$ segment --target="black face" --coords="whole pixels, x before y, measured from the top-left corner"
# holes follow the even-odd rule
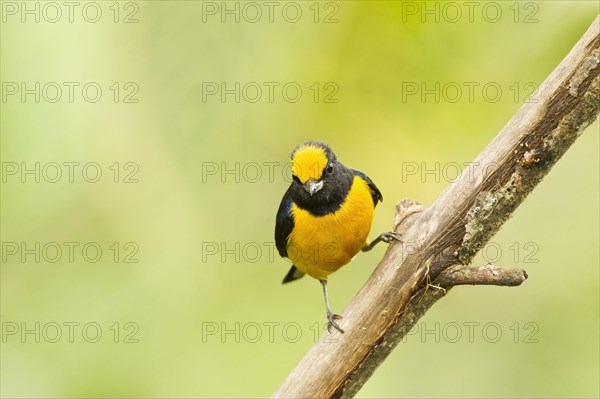
[[[352,184],[353,176],[351,170],[346,167],[336,159],[335,155],[329,147],[323,144],[319,143],[324,149],[327,155],[328,162],[322,173],[322,178],[318,181],[322,183],[322,188],[311,195],[296,176],[291,184],[290,189],[293,201],[300,207],[308,211],[317,216],[323,216],[337,211],[343,203]]]

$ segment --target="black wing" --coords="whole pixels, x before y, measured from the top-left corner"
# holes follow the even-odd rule
[[[365,181],[370,189],[374,205],[375,207],[379,201],[383,201],[383,198],[381,193],[375,184],[368,176],[361,172],[353,169],[351,169],[351,170],[354,175],[359,177]]]
[[[292,205],[291,190],[288,189],[283,197],[276,216],[275,237],[276,246],[280,255],[283,257],[287,257],[287,245],[289,237],[294,227],[294,223],[291,212]]]
[[[283,257],[287,257],[287,244],[291,233],[294,227],[294,221],[291,213],[292,205],[292,200],[289,188],[284,195],[277,213],[275,231],[275,236],[276,246],[280,255]],[[293,281],[302,277],[305,274],[299,270],[293,265],[284,278],[283,284]]]

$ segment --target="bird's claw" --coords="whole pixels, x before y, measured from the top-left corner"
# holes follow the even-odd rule
[[[329,333],[332,333],[332,327],[339,331],[339,332],[344,333],[344,330],[339,326],[335,320],[339,320],[342,319],[342,316],[335,314],[331,313],[327,315],[328,321],[327,325],[327,329]]]
[[[393,231],[389,231],[391,232],[383,233],[381,237],[384,242],[389,243],[393,240],[401,241],[401,234],[397,233]]]

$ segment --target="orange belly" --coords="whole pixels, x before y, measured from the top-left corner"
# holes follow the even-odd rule
[[[294,228],[288,242],[287,251],[288,257],[299,270],[317,279],[326,279],[328,275],[334,272],[351,261],[354,256],[362,249],[366,242],[370,231],[374,213],[374,206],[370,190],[365,181],[355,176],[351,188],[345,201],[339,209],[334,213],[322,216],[314,216],[307,211],[298,207],[294,204],[292,208],[292,215],[294,219]]]

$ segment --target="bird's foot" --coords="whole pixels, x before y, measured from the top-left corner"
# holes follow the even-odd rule
[[[381,236],[382,241],[389,243],[393,241],[394,240],[401,242],[401,237],[402,235],[393,231],[391,231],[389,232],[383,233]]]
[[[401,234],[393,231],[383,233],[378,236],[374,241],[369,244],[364,246],[362,249],[363,252],[367,252],[374,248],[375,246],[376,245],[380,242],[390,243],[391,241],[396,240],[400,242],[402,242],[401,238]]]
[[[334,328],[340,332],[344,334],[344,330],[337,324],[336,320],[338,320],[342,319],[342,316],[336,314],[330,313],[327,314],[328,321],[327,325],[327,329],[329,333],[332,333],[332,328]]]

